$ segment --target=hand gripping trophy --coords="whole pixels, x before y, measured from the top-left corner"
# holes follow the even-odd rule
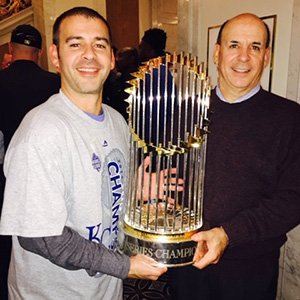
[[[170,267],[187,265],[192,263],[197,244],[189,238],[195,233],[201,229],[202,220],[203,193],[208,125],[208,114],[210,95],[210,85],[202,64],[197,64],[197,58],[175,53],[150,60],[135,73],[129,91],[128,123],[131,131],[130,152],[129,195],[122,226],[123,230],[120,245],[120,250],[129,255],[140,253],[150,256],[156,260]]]

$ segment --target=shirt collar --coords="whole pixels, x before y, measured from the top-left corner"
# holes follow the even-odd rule
[[[256,94],[260,89],[260,84],[259,84],[251,90],[246,94],[240,97],[233,102],[230,102],[232,104],[239,103],[243,102],[243,101],[247,100]],[[226,98],[225,100],[225,98],[220,90],[219,86],[217,84],[216,89],[216,93],[219,98],[223,101],[229,103],[229,102]]]
[[[91,113],[85,112],[85,113],[93,119],[97,121],[102,122],[104,121],[105,117],[104,110],[100,115],[96,115]]]

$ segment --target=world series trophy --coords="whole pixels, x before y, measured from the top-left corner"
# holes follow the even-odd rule
[[[191,236],[200,230],[202,225],[203,194],[208,126],[208,115],[210,95],[210,85],[209,80],[206,76],[203,63],[197,65],[197,58],[175,53],[150,60],[133,74],[134,78],[130,83],[128,103],[128,121],[131,132],[130,148],[129,195],[122,224],[123,234],[120,240],[120,250],[128,255],[145,254],[170,267],[192,264],[197,242],[191,241]]]

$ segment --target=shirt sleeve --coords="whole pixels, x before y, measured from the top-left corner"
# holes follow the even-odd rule
[[[18,236],[18,240],[22,248],[39,255],[47,259],[53,263],[68,270],[72,270],[85,269],[90,276],[94,276],[99,272],[123,279],[125,279],[128,275],[130,265],[130,261],[129,257],[119,252],[114,252],[107,249],[103,244],[99,244],[88,240],[79,235],[77,232],[68,227],[64,227],[62,234],[58,236],[31,238]]]

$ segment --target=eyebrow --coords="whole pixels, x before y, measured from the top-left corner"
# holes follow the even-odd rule
[[[85,39],[81,36],[71,36],[67,38],[66,38],[65,42],[67,43],[73,40],[81,40]],[[109,45],[110,43],[108,38],[102,37],[95,37],[95,40],[98,41],[104,41]]]
[[[260,42],[252,42],[252,45],[256,45],[260,46],[263,44]],[[235,40],[231,40],[230,43],[234,43],[237,44],[241,42]]]
[[[251,44],[261,46],[263,44],[260,42],[254,42]]]

